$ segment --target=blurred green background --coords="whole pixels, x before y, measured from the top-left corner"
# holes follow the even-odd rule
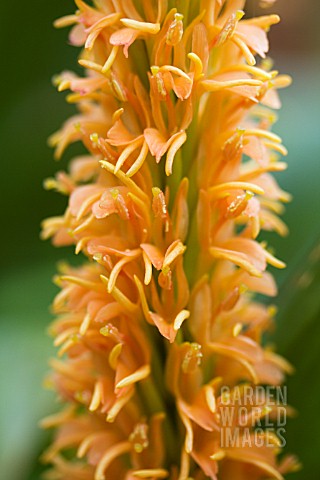
[[[67,45],[67,30],[55,31],[51,24],[55,18],[73,12],[75,8],[72,0],[30,1],[26,2],[1,2],[1,108],[0,127],[2,164],[1,173],[2,212],[1,257],[0,382],[0,477],[7,480],[34,480],[40,478],[37,458],[48,438],[37,427],[37,420],[55,408],[52,394],[43,390],[41,386],[51,348],[51,342],[45,332],[50,320],[49,305],[56,291],[51,282],[57,260],[71,255],[68,249],[54,250],[50,244],[39,240],[40,221],[47,216],[60,214],[65,206],[65,198],[42,189],[42,181],[58,169],[63,169],[77,148],[72,147],[59,165],[54,163],[51,150],[47,147],[46,139],[73,110],[51,86],[50,77],[64,69],[76,69],[77,49]],[[318,0],[291,1],[278,0],[272,10],[280,14],[284,21],[271,32],[271,55],[278,69],[293,76],[294,86],[282,92],[283,108],[276,128],[289,150],[289,169],[281,175],[281,186],[293,194],[294,200],[287,208],[284,218],[290,228],[290,237],[286,239],[268,238],[279,256],[289,264],[288,270],[276,273],[280,285],[278,324],[273,340],[279,349],[296,367],[296,374],[288,380],[289,401],[299,412],[298,417],[288,422],[286,435],[288,450],[298,454],[304,465],[304,471],[289,476],[294,480],[319,480],[320,422],[319,418],[320,396],[320,285],[319,250],[320,224],[319,220],[320,198],[319,188],[320,126],[320,30],[318,26],[320,7]],[[261,14],[257,0],[248,1],[250,13]]]

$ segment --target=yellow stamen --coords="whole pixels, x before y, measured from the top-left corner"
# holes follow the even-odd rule
[[[71,283],[77,285],[86,289],[91,290],[98,292],[101,292],[101,285],[98,283],[87,280],[80,277],[76,277],[71,275],[60,275],[62,276],[58,277],[60,281],[65,282]]]
[[[158,23],[153,23],[143,22],[127,18],[122,18],[120,21],[125,27],[140,31],[142,33],[152,34],[156,34],[159,32],[160,28],[160,24]]]
[[[117,56],[117,54],[119,50],[119,46],[115,45],[116,46],[113,46],[110,54],[108,58],[102,68],[101,72],[104,74],[105,74],[109,71],[113,64]]]
[[[134,181],[129,178],[120,170],[116,172],[115,171],[115,167],[110,163],[104,160],[101,160],[100,163],[102,167],[111,173],[113,173],[119,180],[131,190],[139,197],[145,202],[149,202],[149,198],[148,197],[137,185]]]
[[[203,86],[206,91],[213,92],[225,89],[243,86],[255,86],[260,87],[263,83],[262,81],[253,79],[236,79],[238,80],[221,81],[209,80],[205,80],[201,81],[201,85]]]
[[[174,158],[177,152],[180,148],[185,142],[187,138],[185,131],[181,131],[183,132],[180,132],[172,143],[168,151],[166,160],[165,169],[166,175],[169,176],[172,174],[172,169]]]
[[[255,194],[262,195],[264,194],[264,190],[260,187],[254,184],[246,182],[230,182],[218,185],[209,188],[208,192],[211,199],[215,199],[222,198],[228,195],[228,190],[243,190],[255,193]]]
[[[151,281],[152,277],[152,264],[149,258],[146,254],[144,250],[142,253],[145,266],[145,272],[144,283],[145,285],[149,285]]]
[[[281,139],[279,136],[272,132],[266,130],[258,129],[247,129],[245,130],[244,131],[244,135],[247,136],[252,136],[269,139],[270,140],[273,142],[277,143],[281,143]]]
[[[86,213],[86,210],[88,210],[90,206],[98,200],[99,200],[101,196],[101,192],[99,192],[89,197],[85,200],[84,201],[81,206],[76,217],[77,220],[80,220],[82,216]]]
[[[240,333],[243,327],[244,326],[240,323],[236,323],[233,328],[232,332],[234,337],[237,337]]]
[[[264,143],[266,147],[267,147],[273,150],[277,151],[284,156],[286,156],[288,153],[287,149],[281,144],[265,141]]]
[[[126,387],[146,378],[146,377],[150,375],[151,370],[150,365],[145,365],[141,367],[138,370],[132,374],[127,376],[117,383],[116,388],[118,389]]]
[[[217,412],[216,411],[216,402],[214,394],[214,391],[211,385],[207,385],[203,388],[205,389],[205,395],[206,401],[210,411],[213,413]]]
[[[212,455],[210,455],[210,458],[215,461],[219,461],[223,459],[224,457],[225,459],[226,454],[223,450],[219,450]]]
[[[277,268],[281,269],[286,268],[286,264],[282,261],[273,256],[271,253],[266,250],[265,251],[265,256],[268,263]]]
[[[183,449],[181,455],[180,469],[180,473],[179,476],[177,480],[191,480],[190,476],[189,478],[190,464],[190,458],[187,452]]]
[[[44,429],[55,427],[61,424],[63,424],[67,421],[73,417],[75,410],[75,405],[72,404],[68,406],[63,410],[55,414],[48,416],[41,420],[39,424],[41,428],[46,428]]]
[[[118,362],[119,355],[120,355],[122,350],[123,344],[121,343],[119,343],[115,345],[111,351],[108,358],[110,367],[114,370],[116,370]]]
[[[166,255],[163,262],[162,269],[164,269],[172,264],[174,260],[185,252],[187,247],[182,244],[183,243],[179,241],[175,246],[170,252],[171,253],[167,254]]]
[[[108,423],[113,423],[115,420],[118,414],[121,410],[128,402],[132,396],[134,392],[134,388],[129,388],[128,392],[121,396],[117,398],[117,400],[109,411],[107,415],[106,420]]]
[[[140,255],[140,250],[138,250],[138,252],[135,256],[131,257],[124,257],[116,263],[116,264],[113,268],[110,274],[108,286],[107,290],[109,294],[113,291],[117,278],[121,271],[123,267],[124,266],[136,258]]]
[[[68,15],[54,21],[53,25],[54,25],[55,28],[62,28],[70,26],[78,22],[78,16],[76,15]]]
[[[91,317],[89,313],[87,313],[84,318],[80,326],[79,331],[80,335],[85,335],[85,334],[89,327],[91,322]]]
[[[140,151],[140,152],[137,158],[130,168],[128,170],[125,174],[129,177],[131,177],[137,173],[142,166],[148,154],[149,149],[147,144],[145,140]]]
[[[129,452],[131,449],[131,442],[122,442],[115,445],[108,449],[106,453],[102,457],[97,466],[95,473],[94,480],[105,480],[105,476],[104,472],[112,462],[114,460],[118,457],[124,454]]]
[[[233,65],[229,67],[225,67],[219,70],[215,75],[219,75],[228,72],[241,71],[246,72],[264,81],[272,80],[274,73],[266,71],[261,68],[245,64],[236,64],[238,65]]]
[[[252,24],[261,28],[263,28],[267,29],[272,25],[276,24],[280,22],[280,18],[279,16],[275,14],[270,14],[272,15],[268,15],[257,17],[250,19],[244,21],[244,24]]]
[[[135,150],[142,144],[143,140],[143,136],[139,136],[123,150],[119,157],[115,166],[114,173],[116,174],[120,169],[130,155]]]
[[[233,35],[232,40],[240,49],[242,52],[247,62],[250,66],[254,66],[256,63],[255,57],[254,57],[249,48],[246,44],[237,34]]]
[[[123,294],[115,285],[111,293],[115,300],[127,310],[132,313],[136,312],[137,308],[138,308],[137,305],[132,302],[128,298],[128,297]],[[107,287],[108,288],[109,283],[109,279],[105,276],[104,275],[100,275],[100,277],[102,281]]]
[[[185,445],[185,449],[188,454],[190,454],[193,448],[193,430],[191,422],[187,416],[180,410],[179,409],[179,414],[184,425],[186,429]]]
[[[149,323],[153,325],[153,323],[151,319],[150,318],[150,311],[145,294],[143,286],[141,282],[137,276],[135,274],[134,278],[138,291],[140,297],[141,305],[144,315],[146,319]]]
[[[95,384],[94,391],[92,397],[91,402],[89,406],[89,410],[93,412],[94,411],[98,408],[101,402],[102,396],[102,386],[101,381],[97,381]]]
[[[144,469],[142,470],[135,470],[132,474],[134,477],[147,479],[156,478],[166,478],[169,476],[169,472],[167,470],[161,469]]]
[[[101,73],[102,69],[102,65],[98,64],[95,62],[83,59],[79,59],[78,62],[82,67]]]
[[[201,60],[198,55],[192,52],[187,55],[189,59],[190,59],[194,66],[194,77],[196,81],[202,77],[203,77],[203,65]]]
[[[176,317],[174,321],[173,326],[174,330],[177,331],[179,330],[183,322],[190,316],[190,312],[187,310],[182,310]]]
[[[251,263],[242,256],[236,254],[231,251],[226,250],[218,247],[210,247],[209,251],[212,256],[216,259],[227,260],[237,265],[242,268],[246,271],[252,276],[261,277],[262,275],[261,271],[254,267],[252,263]]]

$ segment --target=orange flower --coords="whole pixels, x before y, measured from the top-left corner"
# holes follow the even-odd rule
[[[251,425],[244,445],[226,446],[221,443],[223,424],[220,408],[224,403],[223,387],[228,387],[232,397],[238,385],[280,385],[293,367],[261,343],[264,333],[272,327],[274,309],[256,301],[254,294],[276,296],[277,288],[266,266],[284,267],[260,238],[260,230],[273,230],[284,236],[288,231],[278,216],[290,196],[280,188],[271,173],[287,168],[279,156],[288,154],[279,137],[271,131],[275,118],[271,109],[281,106],[276,90],[290,84],[290,78],[271,69],[271,62],[265,58],[268,48],[267,30],[280,19],[276,14],[247,19],[244,15],[245,0],[214,0],[179,2],[169,11],[167,2],[95,0],[91,7],[82,0],[75,0],[78,11],[55,22],[57,27],[73,25],[69,41],[83,47],[79,62],[87,71],[83,78],[65,70],[53,80],[60,91],[70,89],[67,101],[77,104],[79,113],[68,120],[50,140],[58,160],[69,144],[81,140],[88,153],[73,160],[68,172],[59,172],[44,185],[69,196],[66,213],[43,221],[43,238],[52,237],[55,246],[74,245],[76,254],[82,253],[86,259],[82,267],[61,266],[55,281],[61,290],[52,305],[57,318],[49,328],[58,349],[58,359],[52,359],[48,385],[52,385],[65,405],[64,410],[42,421],[43,427],[56,427],[55,439],[42,458],[52,465],[47,478],[97,480],[106,478],[123,480],[169,478],[173,480],[242,479],[282,478],[282,474],[298,467],[292,456],[278,463],[279,443],[275,435],[260,434],[266,439],[273,438],[270,446],[254,444],[255,424]],[[244,441],[249,421],[242,425],[240,416],[231,426],[231,433],[240,428],[239,439]],[[270,410],[266,401],[259,411],[258,420]],[[247,412],[247,419],[254,417],[252,404]]]

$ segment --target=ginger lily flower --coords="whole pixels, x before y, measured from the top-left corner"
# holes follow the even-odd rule
[[[175,480],[280,478],[298,465],[292,456],[278,462],[279,440],[275,435],[260,434],[270,445],[245,444],[226,446],[221,443],[223,424],[219,410],[224,403],[223,386],[229,387],[231,399],[239,385],[280,385],[293,368],[282,358],[261,343],[264,333],[273,326],[274,309],[256,301],[255,294],[275,296],[278,290],[267,266],[282,268],[286,265],[273,255],[260,237],[262,230],[273,230],[284,236],[288,231],[278,215],[291,196],[281,189],[271,174],[287,168],[281,157],[288,153],[272,129],[276,117],[270,108],[280,108],[277,90],[290,84],[290,78],[275,71],[266,57],[268,46],[267,31],[280,20],[276,14],[246,19],[244,0],[208,0],[184,2],[169,2],[94,0],[90,6],[82,0],[75,0],[77,12],[54,22],[59,27],[73,25],[69,42],[83,48],[78,62],[86,69],[84,78],[65,70],[53,80],[60,91],[69,89],[68,102],[77,104],[79,113],[68,120],[50,140],[58,160],[70,143],[81,141],[88,152],[72,161],[68,172],[58,172],[55,178],[47,179],[44,185],[69,196],[66,213],[43,221],[43,238],[51,237],[56,246],[71,245],[86,258],[81,267],[62,265],[55,281],[61,290],[52,304],[56,318],[49,330],[58,349],[58,359],[53,359],[47,383],[55,388],[65,408],[42,421],[43,427],[55,427],[55,439],[42,458],[51,465],[46,478],[97,480],[110,479],[124,480],[169,478]],[[255,398],[246,415],[246,422],[232,421],[231,432],[240,427],[240,441],[245,439],[245,430],[254,414]],[[265,402],[258,412],[257,420],[273,409]],[[255,437],[254,423],[249,430],[249,440]]]

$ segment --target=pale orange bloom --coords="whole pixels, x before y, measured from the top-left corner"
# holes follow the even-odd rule
[[[78,64],[85,68],[84,78],[65,70],[53,80],[60,91],[71,90],[66,99],[79,109],[50,140],[58,160],[71,143],[81,141],[88,153],[73,159],[68,170],[46,180],[44,185],[69,196],[65,214],[44,220],[42,236],[58,246],[73,245],[76,253],[84,256],[85,262],[79,267],[61,266],[55,282],[61,288],[51,308],[57,317],[49,329],[59,353],[52,361],[47,384],[54,387],[65,406],[60,412],[43,420],[43,427],[55,427],[55,438],[43,457],[51,466],[46,478],[71,480],[138,479],[205,480],[239,480],[273,478],[280,480],[286,472],[296,469],[299,463],[291,456],[278,461],[279,442],[275,434],[263,447],[254,444],[254,423],[249,430],[249,440],[244,431],[255,411],[250,406],[244,426],[235,420],[231,426],[232,433],[240,428],[240,445],[221,445],[223,386],[228,386],[233,395],[239,385],[280,385],[293,368],[281,357],[262,344],[263,335],[272,328],[275,310],[254,299],[256,294],[274,297],[278,289],[267,265],[284,268],[284,263],[273,255],[260,236],[263,229],[287,235],[287,228],[278,216],[291,196],[282,190],[271,174],[284,170],[286,149],[272,128],[276,118],[271,109],[281,107],[277,90],[290,84],[290,78],[273,70],[268,54],[267,30],[279,21],[278,15],[245,18],[245,0],[208,0],[180,2],[170,10],[165,0],[93,0],[92,5],[76,0],[77,12],[55,22],[57,27],[73,25],[69,39],[72,44],[83,47]],[[262,418],[271,408],[264,402],[255,420]]]

